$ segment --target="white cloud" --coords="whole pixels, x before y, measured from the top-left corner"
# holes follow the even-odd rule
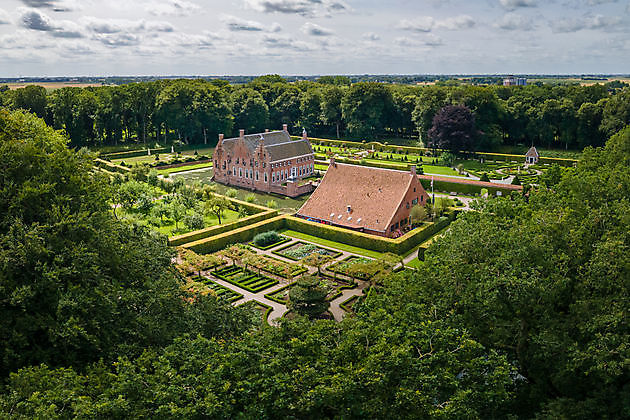
[[[438,28],[450,30],[455,30],[466,29],[474,27],[476,23],[472,17],[468,15],[461,15],[449,18],[436,22],[435,27]]]
[[[504,9],[513,10],[518,8],[535,7],[537,6],[537,1],[535,0],[500,0],[499,2]]]
[[[5,10],[1,9],[0,10],[0,25],[7,24],[9,24],[11,20],[9,15]]]
[[[220,16],[220,20],[227,26],[230,31],[264,31],[265,29],[262,23],[255,21],[247,20],[234,16],[225,14]]]
[[[402,47],[423,47],[427,46],[432,47],[443,45],[443,41],[439,36],[432,34],[428,34],[422,39],[418,39],[406,37],[398,37],[394,39],[394,43]]]
[[[507,13],[494,24],[495,27],[505,30],[515,30],[528,31],[533,29],[534,27],[532,19],[515,13]]]
[[[426,38],[424,41],[425,45],[430,46],[438,46],[443,45],[443,40],[438,36],[434,34],[427,34]]]
[[[333,35],[335,33],[332,30],[310,22],[307,22],[302,26],[301,31],[306,34],[313,36],[322,36],[324,37]]]
[[[244,0],[245,6],[257,11],[267,13],[271,13],[294,14],[311,17],[316,16],[328,16],[339,13],[348,12],[352,10],[348,4],[340,0]]]
[[[610,29],[615,27],[621,23],[621,19],[618,17],[611,17],[600,15],[591,16],[582,18],[568,18],[549,22],[553,32],[558,33],[570,33],[585,30]]]
[[[397,27],[400,29],[416,32],[430,32],[435,24],[435,20],[429,16],[422,16],[412,20],[404,19],[400,21]]]
[[[145,9],[150,13],[157,16],[189,16],[199,12],[202,10],[200,6],[195,3],[185,0],[171,0],[167,1],[155,1],[145,5]]]
[[[373,32],[367,32],[362,35],[363,40],[364,39],[370,41],[377,41],[381,39],[380,35],[377,34]]]
[[[92,32],[103,34],[112,34],[126,32],[136,33],[151,32],[173,32],[175,29],[171,23],[164,21],[156,21],[134,20],[136,21],[121,19],[103,19],[89,16],[79,19],[86,29]]]
[[[50,9],[57,12],[65,12],[79,10],[83,8],[86,3],[91,3],[91,0],[20,0],[27,6],[33,8],[45,8]]]
[[[269,48],[274,48],[287,49],[301,51],[311,51],[316,49],[316,45],[297,40],[293,37],[286,35],[278,35],[264,34],[262,40],[264,45]]]

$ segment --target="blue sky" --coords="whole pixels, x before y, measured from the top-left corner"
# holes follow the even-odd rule
[[[285,74],[407,74],[440,73],[457,74],[534,73],[630,73],[630,0],[415,0],[142,0],[1,0],[0,5],[0,77],[83,75],[244,75],[274,73]]]

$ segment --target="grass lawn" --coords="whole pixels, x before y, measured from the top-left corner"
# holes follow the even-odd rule
[[[339,250],[341,250],[368,257],[376,259],[383,255],[379,252],[365,249],[332,241],[314,236],[290,230],[287,230],[280,232],[284,235],[312,242],[320,245]]]
[[[169,219],[165,219],[165,224],[159,227],[151,226],[150,227],[164,235],[171,236],[190,232],[191,230],[187,229],[181,221],[179,223],[179,231],[175,233],[175,222]],[[239,216],[237,212],[228,209],[224,214],[221,221],[224,224],[238,220]],[[138,214],[129,215],[124,213],[122,209],[118,209],[119,217],[130,217],[142,224],[148,225],[148,221]],[[205,227],[210,227],[218,224],[218,219],[214,216],[204,216]]]
[[[423,165],[423,170],[425,174],[447,175],[451,176],[464,177],[465,179],[465,175],[462,175],[452,168],[443,166],[429,165]]]
[[[183,172],[192,170],[205,168],[209,168],[213,166],[212,162],[203,163],[176,167],[162,169],[158,169],[158,173],[161,175],[174,173],[177,172]]]
[[[420,268],[424,263],[425,262],[421,261],[416,257],[416,258],[412,260],[405,264],[405,266],[413,268]]]

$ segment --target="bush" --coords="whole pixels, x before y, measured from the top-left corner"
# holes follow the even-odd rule
[[[511,183],[513,185],[521,185],[520,179],[519,178],[517,174],[513,179]]]
[[[490,182],[490,180],[488,175],[485,171],[480,178],[480,181],[486,182]]]
[[[245,197],[245,201],[249,203],[254,203],[256,199],[256,195],[252,193],[250,193]]]
[[[205,224],[203,216],[196,212],[185,216],[183,221],[185,226],[189,229],[192,230],[199,230],[204,228]]]
[[[263,247],[279,242],[283,239],[282,236],[275,231],[269,231],[267,232],[260,233],[255,236],[253,240],[254,244],[258,246]]]
[[[232,198],[236,198],[236,197],[238,193],[236,189],[232,188],[229,188],[225,193],[226,196]]]

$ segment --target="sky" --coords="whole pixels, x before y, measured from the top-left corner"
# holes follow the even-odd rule
[[[291,0],[0,0],[0,77],[152,75],[252,75],[276,73],[286,75],[350,74],[609,74],[630,73],[630,0]]]

